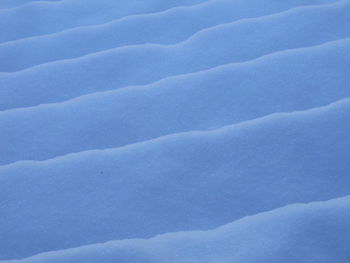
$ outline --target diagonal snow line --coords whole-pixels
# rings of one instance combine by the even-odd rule
[[[124,19],[132,16],[136,16],[150,14],[154,14],[167,11],[174,8],[190,7],[193,6],[208,2],[209,1],[216,1],[214,0],[206,0],[202,2],[197,4],[187,5],[182,5],[170,7],[158,12],[157,11],[151,12],[147,12],[143,13],[133,14],[122,16],[116,19],[110,20],[111,21],[95,24],[90,26],[97,26],[102,25]],[[36,1],[19,6],[11,8],[0,9],[0,14],[3,12],[11,11],[15,11],[18,9],[22,9],[23,7],[35,5],[52,5],[56,4],[57,5],[64,4],[65,0],[63,1],[48,2],[44,1]],[[57,33],[61,33],[72,29],[88,27],[88,26],[72,26],[74,27],[69,27],[62,30],[57,31],[44,34],[33,35],[13,40],[8,40],[0,43],[0,44],[4,44],[13,42],[42,36],[49,35]]]
[[[113,148],[99,149],[94,149],[71,153],[44,160],[22,160],[0,166],[0,170],[14,167],[18,165],[27,164],[39,165],[62,160],[66,160],[72,157],[76,157],[86,155],[93,153],[114,152],[123,151],[127,151],[141,146],[150,144],[155,143],[161,143],[169,139],[178,138],[184,136],[192,135],[215,134],[223,132],[234,129],[238,129],[242,127],[252,126],[269,121],[285,119],[286,117],[303,116],[309,114],[319,114],[337,107],[350,104],[350,97],[341,99],[324,106],[316,107],[309,109],[300,111],[282,112],[274,113],[263,116],[255,119],[249,120],[244,121],[214,129],[208,130],[195,130],[189,131],[170,134],[151,139],[144,141],[133,143],[118,147]]]
[[[217,232],[227,232],[227,228],[231,229],[237,227],[243,224],[247,224],[251,225],[252,223],[257,222],[263,218],[268,217],[273,217],[275,215],[294,213],[301,213],[312,209],[328,209],[343,203],[350,205],[350,195],[343,196],[340,196],[325,200],[317,200],[310,202],[303,202],[287,204],[281,207],[247,216],[241,218],[215,228],[206,230],[196,230],[173,232],[169,232],[156,235],[150,238],[132,238],[128,239],[112,240],[100,243],[97,243],[58,250],[44,252],[20,259],[0,260],[0,263],[21,263],[32,262],[32,260],[39,260],[62,255],[66,255],[69,253],[78,253],[83,250],[98,249],[107,246],[115,247],[126,242],[131,243],[138,242],[151,242],[168,240],[173,238],[180,237],[186,238],[196,235],[211,234]]]
[[[85,94],[65,100],[57,102],[51,103],[44,103],[28,107],[24,107],[12,108],[0,111],[0,115],[10,113],[15,113],[19,111],[30,110],[41,108],[52,107],[60,107],[66,104],[74,103],[82,100],[107,94],[117,93],[121,93],[125,92],[129,90],[133,90],[148,89],[155,85],[166,82],[193,76],[205,74],[218,71],[234,66],[246,65],[248,64],[257,63],[261,61],[270,59],[279,56],[283,56],[284,54],[293,53],[297,56],[297,51],[311,50],[321,48],[335,44],[340,43],[350,43],[350,37],[322,43],[314,46],[310,46],[290,49],[283,50],[271,53],[255,58],[251,60],[240,62],[234,62],[220,65],[207,69],[194,72],[187,73],[176,75],[169,76],[151,83],[143,85],[132,85],[115,89],[95,92]]]
[[[229,26],[242,24],[254,22],[258,21],[258,22],[267,20],[271,18],[288,15],[288,14],[306,10],[311,10],[315,8],[323,8],[336,7],[345,3],[350,2],[350,0],[341,0],[338,2],[324,5],[326,4],[298,7],[287,10],[282,12],[254,18],[246,18],[238,20],[233,22],[216,25],[215,26],[203,29],[197,32],[185,40],[171,45],[166,45],[150,43],[131,45],[123,46],[99,51],[91,53],[78,57],[74,58],[70,58],[48,62],[46,63],[40,64],[14,72],[0,72],[0,76],[21,74],[20,73],[28,71],[33,71],[42,67],[53,64],[64,62],[78,62],[81,60],[92,57],[96,57],[103,54],[106,54],[120,50],[125,50],[137,48],[151,47],[170,48],[174,48],[186,44],[190,42],[201,35],[206,33],[209,31],[213,31],[220,28],[230,27]],[[6,41],[1,44],[7,43]]]
[[[184,6],[171,8],[160,12],[148,14],[140,14],[127,16],[104,24],[85,26],[77,27],[68,29],[64,31],[43,35],[30,37],[25,38],[11,41],[0,43],[0,50],[2,47],[5,48],[20,43],[27,42],[33,40],[43,40],[58,37],[67,33],[83,30],[103,29],[108,27],[109,25],[116,24],[119,22],[123,22],[134,19],[140,17],[144,18],[147,17],[151,17],[159,15],[165,15],[174,11],[183,9],[184,10],[189,10],[204,6],[216,1],[218,0],[211,0],[192,6]],[[123,45],[113,48],[105,48],[87,53],[83,55],[77,56],[73,56],[69,58],[63,58],[41,63],[35,64],[29,67],[26,67],[20,70],[12,71],[3,71],[3,73],[14,73],[20,71],[43,64],[51,62],[69,59],[77,58],[91,54],[104,51],[111,49],[119,48],[129,46],[127,45]],[[276,14],[297,8],[305,7],[326,6],[331,4],[314,4],[310,5],[306,5],[287,8],[279,12],[274,12],[263,16],[257,17],[250,17],[242,18],[225,23],[224,24],[239,22],[239,21],[248,19],[259,18]],[[211,27],[206,27],[208,28],[203,28],[195,33],[199,33],[201,30],[210,29]],[[214,24],[212,27],[216,26],[223,25],[223,24]],[[186,40],[178,41],[177,44],[186,41]],[[173,44],[168,44],[164,46],[175,45]],[[339,2],[333,2],[332,4],[335,4]],[[142,45],[141,43],[136,45]],[[187,39],[191,37],[190,35]]]

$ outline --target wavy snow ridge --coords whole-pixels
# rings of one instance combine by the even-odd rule
[[[153,45],[149,44],[123,47],[95,53],[75,59],[57,61],[41,65],[17,72],[0,74],[0,84],[3,88],[0,92],[0,109],[6,109],[19,107],[32,106],[44,103],[51,103],[65,100],[88,93],[119,88],[131,85],[144,85],[170,76],[194,72],[207,69],[227,63],[247,61],[265,55],[279,51],[307,46],[319,45],[325,42],[350,37],[348,24],[350,20],[350,1],[341,1],[340,3],[326,6],[297,8],[283,13],[266,17],[245,20],[237,23],[230,23],[203,30],[184,42],[169,46]],[[319,30],[321,23],[327,23],[327,28]],[[5,99],[9,97],[13,98],[11,100]],[[333,19],[335,15],[337,19]]]
[[[0,124],[3,128],[0,132],[0,144],[6,146],[0,150],[1,164],[22,160],[42,160],[69,153],[92,149],[100,149],[120,146],[154,138],[177,132],[211,129],[259,117],[276,112],[300,110],[325,105],[344,97],[350,97],[348,82],[350,73],[350,65],[350,38],[314,47],[286,51],[266,56],[250,62],[237,64],[230,64],[206,71],[169,78],[147,86],[133,87],[88,95],[66,102],[0,112]],[[309,68],[313,68],[313,79],[308,73]],[[271,100],[277,101],[271,105]],[[255,100],[259,96],[259,103]],[[32,134],[28,138],[25,134]],[[115,112],[112,116],[109,112]]]
[[[197,4],[206,0],[169,0],[165,1],[155,0],[149,0],[145,3],[138,0],[121,1],[109,0],[90,0],[88,4],[83,0],[64,0],[62,1],[46,2],[44,1],[30,2],[24,5],[8,9],[0,9],[0,29],[1,27],[0,43],[57,32],[80,26],[84,26],[105,23],[120,18],[131,15],[156,12],[174,7],[183,5],[185,6]]]
[[[350,156],[344,154],[350,146],[350,100],[346,99],[325,107],[300,112],[274,115],[211,131],[176,134],[115,149],[77,153],[42,162],[20,162],[0,168],[0,197],[7,205],[2,208],[1,242],[0,255],[14,247],[18,248],[6,257],[26,256],[41,252],[112,240],[139,237],[147,237],[171,231],[212,228],[241,217],[280,207],[290,203],[329,199],[349,193],[349,180]],[[24,224],[23,219],[37,224]]]
[[[150,263],[185,262],[202,262],[206,263],[217,262],[227,263],[231,262],[254,263],[258,261],[276,263],[283,262],[292,263],[296,262],[307,263],[316,259],[321,263],[331,262],[335,259],[340,263],[347,263],[350,256],[349,246],[350,236],[343,230],[350,227],[350,195],[341,198],[320,202],[315,202],[307,204],[296,204],[241,219],[213,230],[172,233],[158,236],[147,240],[137,239],[114,241],[103,244],[99,244],[42,254],[22,260],[5,262],[12,263],[73,263],[77,262],[96,263],[96,258],[103,259],[103,263],[126,262]],[[308,237],[303,236],[305,232],[311,233]]]
[[[0,45],[0,58],[2,61],[0,70],[5,72],[16,71],[40,64],[57,60],[73,58],[104,50],[123,46],[149,43],[160,44],[173,44],[184,40],[200,30],[215,25],[236,21],[240,19],[259,16],[278,12],[305,4],[305,1],[293,1],[283,2],[275,0],[264,1],[250,0],[243,1],[219,0],[212,0],[193,6],[173,8],[162,12],[142,15],[130,16],[102,25],[96,25],[85,27],[80,27],[58,33],[29,38],[11,42]],[[320,0],[307,3],[308,4],[330,4],[332,1],[325,2]],[[99,38],[98,42],[92,41]],[[21,58],[16,54],[21,53]],[[270,4],[270,8],[265,7]],[[51,52],[54,48],[55,52]]]
[[[350,1],[209,0],[173,1],[98,1],[66,0],[60,1],[0,0],[0,112],[0,263],[136,262],[140,263],[187,262],[293,263],[297,262],[348,263],[350,257],[349,214],[350,198],[350,88]]]

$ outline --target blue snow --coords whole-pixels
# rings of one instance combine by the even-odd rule
[[[40,0],[0,0],[0,263],[285,263],[350,263],[350,0],[166,0]]]

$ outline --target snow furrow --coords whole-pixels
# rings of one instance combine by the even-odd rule
[[[184,40],[202,29],[224,23],[232,22],[241,19],[261,16],[279,12],[295,7],[301,6],[307,4],[329,4],[333,2],[319,0],[305,3],[305,1],[289,1],[267,0],[269,1],[247,0],[234,1],[228,0],[212,0],[193,6],[177,7],[157,13],[131,16],[112,22],[101,25],[76,28],[67,31],[0,44],[0,71],[7,72],[11,72],[20,70],[37,65],[58,60],[74,58],[96,52],[108,49],[129,45],[150,43],[159,44],[174,44]],[[17,56],[20,52],[21,56]]]
[[[291,203],[330,199],[350,194],[348,175],[350,160],[347,154],[350,144],[350,99],[345,99],[328,106],[300,112],[273,115],[212,131],[177,134],[121,148],[101,151],[91,151],[40,162],[23,162],[0,167],[0,238],[2,259],[20,258],[48,251],[126,238],[147,238],[161,233],[213,228],[240,218],[280,207]]]
[[[173,46],[141,45],[119,48],[93,54],[76,59],[59,61],[40,65],[20,72],[0,74],[0,106],[2,110],[14,108],[32,106],[44,103],[50,103],[62,101],[85,94],[134,85],[145,85],[166,77],[198,71],[228,63],[248,61],[267,54],[288,49],[316,45],[350,36],[349,23],[350,19],[350,1],[345,1],[333,6],[310,8],[305,7],[282,15],[269,16],[264,19],[251,19],[237,23],[227,24],[203,31],[187,41]],[[318,30],[320,23],[326,22],[327,25],[322,31]],[[332,19],[336,15],[336,20]]]
[[[0,146],[0,163],[4,164],[21,160],[43,160],[70,153],[94,149],[101,149],[121,146],[170,134],[192,130],[208,130],[234,123],[257,118],[276,112],[303,110],[328,104],[334,101],[350,96],[348,85],[348,77],[350,73],[350,57],[350,38],[314,47],[285,51],[263,57],[249,62],[227,65],[205,71],[169,78],[147,86],[133,87],[88,95],[66,102],[0,112]],[[309,76],[309,68],[313,68],[313,77]],[[28,138],[25,134],[32,134]]]

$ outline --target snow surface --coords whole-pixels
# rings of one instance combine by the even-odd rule
[[[350,263],[350,0],[291,0],[141,0],[64,0],[58,1],[0,0],[0,263],[130,263],[346,263]]]

